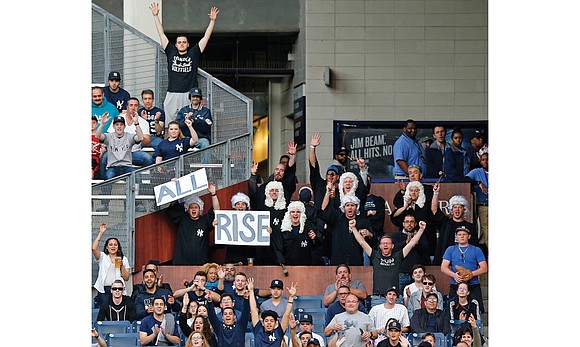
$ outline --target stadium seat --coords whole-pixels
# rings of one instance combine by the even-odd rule
[[[139,320],[135,320],[132,324],[132,332],[137,332],[137,334],[140,330],[141,321]]]
[[[115,347],[136,346],[140,346],[139,337],[139,333],[130,332],[132,333],[109,333],[106,338],[107,346],[110,347]]]
[[[92,318],[93,326],[95,322],[96,324],[98,313],[100,309],[96,308],[98,309],[93,308],[92,311]]]
[[[246,332],[245,335],[245,347],[253,347],[254,345],[254,334],[250,332]]]
[[[96,321],[95,328],[100,335],[104,337],[111,333],[115,334],[124,333],[129,333],[133,332],[132,323],[128,321]]]
[[[294,307],[297,308],[324,308],[324,306],[322,302],[323,296],[308,296],[305,295],[301,296],[297,296],[294,301]]]
[[[188,336],[187,336],[181,332],[180,333],[180,342],[179,346],[184,347],[186,344]]]

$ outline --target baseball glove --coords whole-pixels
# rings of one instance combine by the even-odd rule
[[[462,279],[466,282],[473,278],[473,274],[471,270],[465,268],[460,266],[455,266],[457,272]]]

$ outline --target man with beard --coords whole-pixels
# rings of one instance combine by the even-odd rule
[[[201,105],[202,95],[201,88],[195,87],[189,91],[189,96],[191,101],[190,105],[185,106],[179,110],[175,120],[179,123],[180,129],[185,137],[191,137],[191,133],[185,121],[188,119],[192,121],[192,126],[198,136],[198,141],[193,148],[202,149],[211,145],[211,132],[213,121],[210,109]],[[210,153],[209,150],[202,153],[202,163],[208,163],[210,158]]]
[[[409,173],[408,171],[408,167],[413,164],[417,165],[421,167],[422,172],[426,172],[426,163],[424,150],[422,146],[416,138],[417,132],[416,122],[412,119],[408,119],[405,124],[402,135],[395,141],[393,148],[394,171],[393,172],[396,179],[408,178]]]
[[[226,263],[223,267],[218,268],[218,285],[217,287],[218,293],[226,292],[233,293],[235,288],[234,283],[236,271],[235,264],[233,263]]]
[[[111,295],[107,301],[101,305],[97,317],[97,321],[120,321],[125,320],[131,322],[135,320],[136,312],[135,304],[132,299],[128,296],[123,295],[124,285],[123,281],[118,279],[113,282],[111,286]]]
[[[135,299],[136,313],[136,319],[141,320],[146,316],[154,312],[153,301],[154,297],[163,297],[167,304],[165,305],[167,313],[180,311],[181,307],[175,300],[172,292],[167,289],[157,287],[157,277],[153,269],[148,269],[143,271],[143,280],[145,287],[145,292],[140,293]]]
[[[254,347],[280,347],[284,339],[284,335],[288,326],[292,309],[294,298],[297,292],[297,283],[292,283],[290,288],[288,288],[289,295],[284,313],[280,322],[278,320],[278,315],[275,311],[265,310],[260,316],[254,293],[254,282],[253,278],[248,278],[248,284],[249,296],[252,325],[252,331],[254,334]]]
[[[215,218],[215,214],[214,210],[219,210],[220,206],[216,191],[216,184],[211,181],[208,185],[208,190],[212,197],[212,206],[207,213],[202,215],[204,207],[203,201],[197,196],[193,195],[186,200],[184,205],[173,202],[171,206],[166,209],[167,216],[177,225],[177,237],[172,265],[202,265],[210,261],[209,254],[209,248],[210,232],[213,228],[213,222]]]
[[[296,161],[295,156],[297,149],[297,144],[293,142],[288,142],[288,152],[290,159],[287,164],[280,163],[276,165],[273,174],[269,176],[268,181],[264,182],[263,178],[257,175],[258,167],[258,162],[253,162],[250,169],[251,175],[248,181],[248,193],[253,210],[265,210],[264,203],[264,199],[266,192],[265,188],[265,183],[276,181],[281,183],[283,187],[283,192],[286,204],[290,202],[292,196],[296,189]]]
[[[158,287],[167,289],[171,292],[173,292],[171,287],[169,283],[163,281],[163,275],[158,273],[158,261],[150,260],[145,266],[144,270],[151,269],[154,271],[158,279],[158,284],[157,282]],[[134,302],[138,294],[145,292],[145,283],[137,283],[133,285],[133,289],[131,294],[131,298]]]
[[[407,256],[402,261],[399,272],[399,281],[398,294],[403,295],[403,289],[414,281],[412,277],[412,269],[415,264],[430,264],[429,253],[429,244],[425,232],[419,240],[418,245],[412,248]],[[391,234],[392,241],[395,245],[394,250],[402,249],[405,246],[412,240],[416,232],[417,221],[415,217],[412,213],[407,213],[403,219],[403,226],[400,231],[396,231]]]

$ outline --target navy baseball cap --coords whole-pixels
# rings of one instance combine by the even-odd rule
[[[312,315],[305,313],[300,316],[299,321],[300,323],[304,322],[313,323]]]
[[[202,98],[202,93],[200,88],[195,87],[190,89],[189,94],[190,98],[194,96],[200,96],[198,97]]]
[[[276,280],[272,280],[270,287],[271,288],[279,288],[283,289],[283,282],[284,281],[275,279]]]
[[[124,117],[120,116],[118,116],[114,118],[113,123],[114,124],[118,122],[122,122],[120,123],[126,124],[125,121]]]
[[[108,76],[108,80],[121,80],[121,76],[119,72],[117,71],[111,71]]]
[[[307,343],[307,346],[313,344],[317,346],[321,346],[320,345],[319,341],[315,338],[310,338]]]
[[[401,325],[398,321],[394,320],[393,320],[388,324],[387,329],[387,330],[394,329],[401,331]]]

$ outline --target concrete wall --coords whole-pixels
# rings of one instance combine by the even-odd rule
[[[163,0],[163,9],[162,20],[165,30],[169,33],[194,32],[204,33],[209,21],[208,16],[211,6],[216,6],[221,10],[218,16],[219,26],[217,24],[214,33],[225,32],[231,33],[284,32],[297,32],[299,19],[298,0],[246,0],[242,1],[230,0],[205,1],[193,0]]]
[[[409,118],[417,120],[487,120],[487,1],[483,0],[306,0],[304,17],[305,21],[300,34],[305,36],[305,77],[307,113],[307,142],[314,131],[323,133],[323,144],[317,150],[322,167],[329,165],[332,157],[332,120],[403,120]],[[332,86],[325,86],[322,79],[324,66],[330,67],[332,74]]]
[[[313,132],[323,133],[322,144],[317,151],[322,168],[328,166],[332,157],[332,120],[403,120],[409,118],[417,120],[484,120],[488,118],[487,62],[488,2],[484,0],[267,0],[242,1],[222,0],[212,4],[181,0],[165,0],[161,3],[163,23],[167,32],[203,32],[207,26],[209,7],[215,5],[221,9],[214,33],[299,32],[292,51],[294,75],[293,79],[278,79],[270,82],[270,170],[277,163],[279,156],[287,150],[286,142],[293,139],[293,124],[287,116],[292,114],[295,88],[302,86],[306,95],[307,145]],[[158,40],[147,3],[136,0],[125,0],[124,11],[127,22]],[[300,151],[297,158],[299,179],[305,180],[307,169],[307,151]],[[112,9],[104,8],[114,13],[122,12],[115,2],[94,0],[98,4],[109,4]],[[330,87],[323,83],[324,67],[330,67],[332,80]]]

